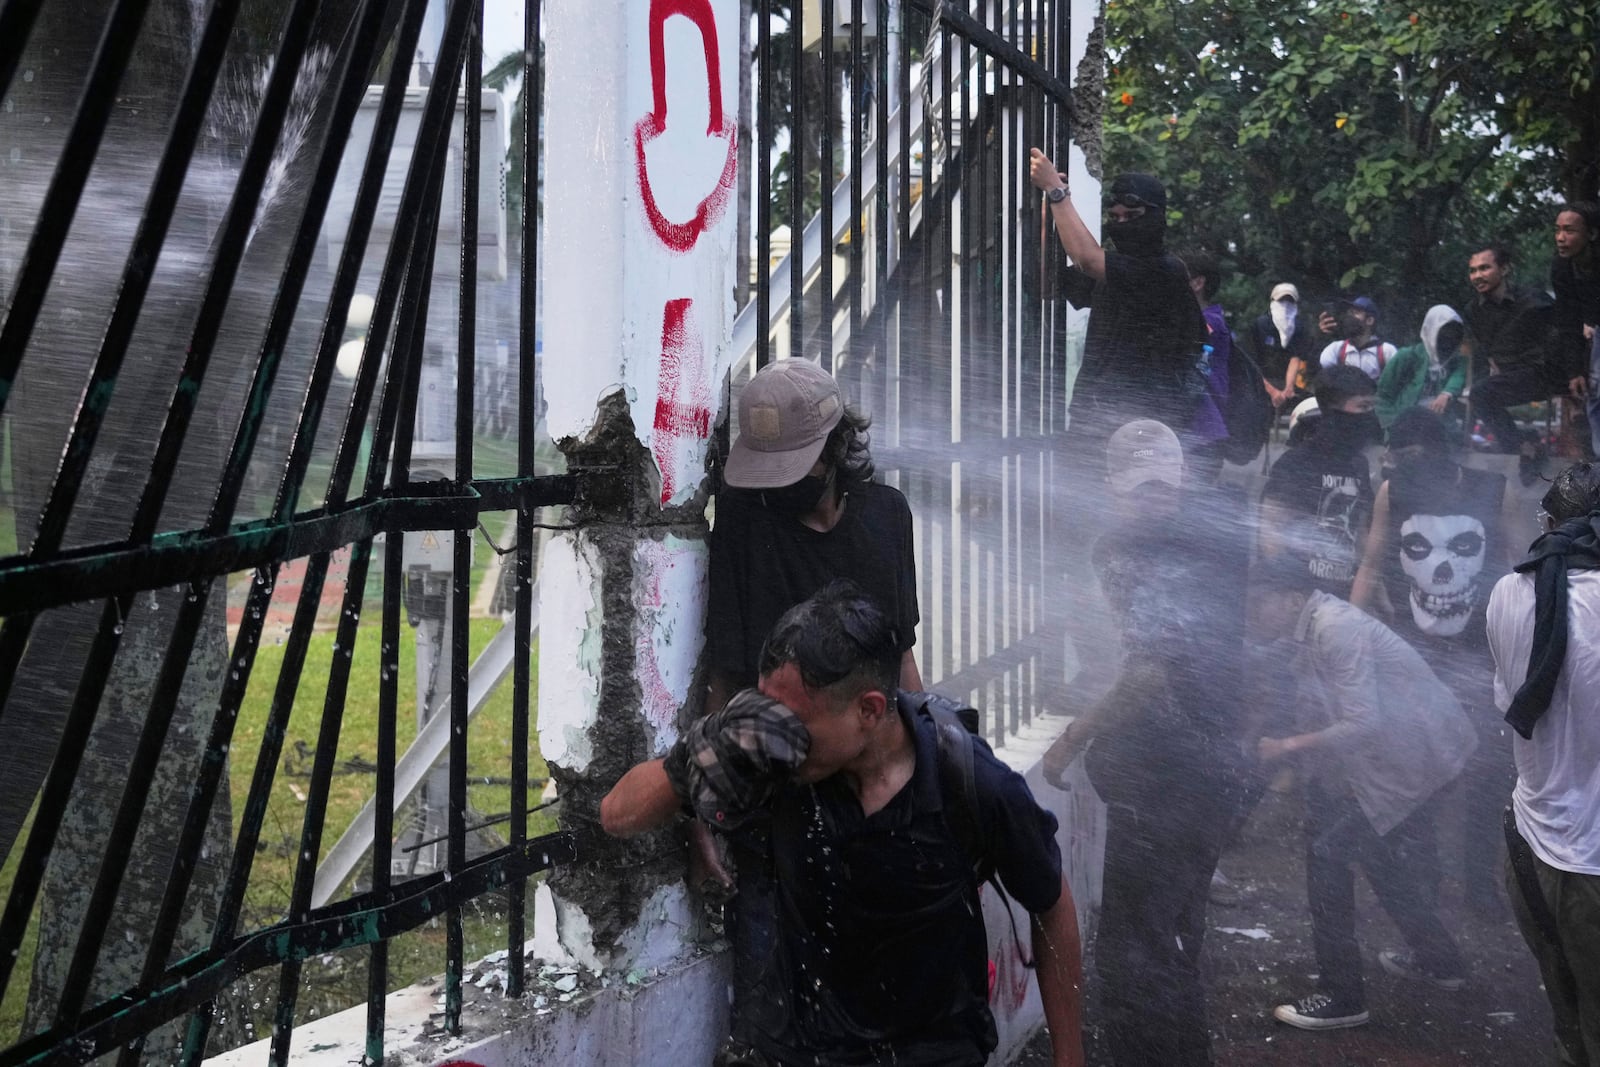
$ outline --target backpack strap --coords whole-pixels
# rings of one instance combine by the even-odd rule
[[[1346,339],[1341,341],[1340,347],[1337,358],[1337,365],[1342,366],[1346,364],[1349,343]]]

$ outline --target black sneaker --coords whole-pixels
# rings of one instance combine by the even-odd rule
[[[1425,982],[1445,991],[1458,991],[1466,986],[1466,978],[1461,975],[1438,975],[1420,968],[1410,955],[1392,951],[1383,951],[1378,954],[1378,961],[1385,972],[1396,977]]]
[[[1358,1027],[1369,1022],[1369,1011],[1355,1005],[1339,1003],[1325,993],[1313,993],[1292,1004],[1278,1005],[1272,1012],[1277,1021],[1305,1030],[1325,1030]]]

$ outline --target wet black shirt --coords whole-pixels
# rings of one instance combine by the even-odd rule
[[[851,492],[839,522],[827,533],[816,532],[794,518],[769,510],[746,493],[725,492],[718,497],[710,545],[710,578],[706,633],[710,662],[742,686],[755,684],[758,659],[764,640],[781,615],[837,578],[849,578],[874,599],[899,629],[902,651],[913,647],[919,617],[910,509],[904,497],[894,488],[874,483]]]
[[[1315,587],[1345,600],[1349,598],[1371,514],[1373,498],[1368,461],[1362,452],[1347,453],[1318,448],[1314,434],[1310,440],[1288,450],[1272,467],[1262,498],[1291,512],[1288,528],[1280,532],[1290,554],[1306,560]]]
[[[1188,282],[1184,265],[1172,254],[1144,257],[1109,251],[1105,252],[1106,276],[1098,282],[1074,267],[1065,267],[1063,289],[1073,306],[1090,308],[1082,364],[1074,390],[1074,414],[1080,406],[1076,398],[1086,396],[1101,405],[1114,406],[1129,417],[1143,415],[1181,426],[1193,404],[1182,393],[1183,377],[1207,339],[1207,328]]]
[[[970,861],[945,826],[932,720],[900,711],[904,720],[913,724],[917,762],[911,781],[880,811],[865,817],[855,793],[841,775],[811,786],[782,787],[773,801],[773,889],[777,919],[776,948],[750,997],[755,1044],[783,1064],[982,1065],[998,1039],[988,1006],[987,939]],[[983,837],[1003,888],[1020,906],[1036,914],[1055,906],[1060,894],[1062,871],[1054,816],[1037,804],[1023,779],[975,738],[975,782]]]
[[[1481,365],[1491,361],[1502,370],[1521,365],[1547,365],[1551,363],[1554,337],[1554,318],[1552,301],[1545,293],[1508,285],[1506,298],[1496,301],[1478,295],[1464,308],[1463,317],[1476,345],[1475,358]]]

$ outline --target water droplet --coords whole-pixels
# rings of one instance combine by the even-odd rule
[[[25,82],[30,83],[34,82],[35,74],[34,70],[29,69],[24,72],[23,77]]]

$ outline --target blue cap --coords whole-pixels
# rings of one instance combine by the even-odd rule
[[[1377,305],[1370,297],[1363,295],[1352,298],[1341,300],[1343,304],[1358,308],[1370,314],[1376,318],[1379,314]]]

